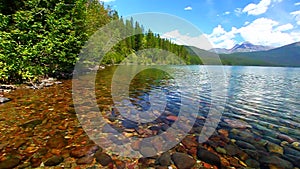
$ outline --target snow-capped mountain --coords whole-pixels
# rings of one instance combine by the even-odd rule
[[[249,42],[244,42],[240,44],[236,44],[233,48],[230,49],[216,48],[210,50],[211,52],[220,53],[228,54],[232,53],[243,52],[249,52],[262,51],[266,51],[272,49],[272,47],[259,45],[255,45]]]

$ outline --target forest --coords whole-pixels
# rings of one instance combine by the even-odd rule
[[[174,44],[170,40],[161,38],[159,35],[154,33],[150,30],[144,30],[143,26],[133,20],[123,20],[116,11],[96,0],[14,0],[1,0],[0,7],[0,83],[22,83],[28,81],[36,81],[44,77],[61,77],[65,74],[71,73],[78,58],[78,55],[86,42],[98,29],[114,20],[118,21],[122,27],[129,31],[139,32],[139,34],[126,38],[113,47],[111,51],[107,53],[101,64],[118,64],[129,55],[143,49],[152,48],[162,49],[173,53],[180,57],[188,64],[200,64],[199,59],[194,56],[190,56],[187,50],[182,46]]]

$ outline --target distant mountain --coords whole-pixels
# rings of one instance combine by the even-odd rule
[[[267,63],[270,65],[279,66],[295,66],[300,67],[300,42],[299,42],[287,45],[277,48],[266,51],[252,52],[237,53],[227,54],[221,54],[220,56],[224,59],[226,59],[233,60],[234,58],[239,59],[251,59]]]
[[[226,54],[218,54],[221,59],[221,60],[224,65],[249,65],[272,66],[287,66],[300,67],[300,42],[299,42],[291,44],[280,47],[265,51],[245,52],[241,52]],[[195,55],[197,54],[202,57],[209,58],[209,57],[214,58],[217,54],[212,52],[199,49],[195,47],[187,47],[191,55]]]
[[[262,51],[266,51],[272,49],[272,47],[259,45],[255,45],[249,42],[244,42],[240,44],[237,44],[232,48],[231,49],[217,48],[212,49],[209,51],[214,52],[220,54],[228,54],[240,52],[247,52]]]
[[[214,48],[209,50],[211,52],[213,52],[219,54],[229,54],[230,53],[230,49],[220,48]]]

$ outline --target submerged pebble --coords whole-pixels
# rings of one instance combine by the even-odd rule
[[[192,168],[196,163],[196,160],[192,157],[184,153],[180,153],[176,152],[177,153],[172,154],[172,159],[174,163],[178,169],[188,169]]]

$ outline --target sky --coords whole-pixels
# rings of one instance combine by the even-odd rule
[[[184,39],[193,43],[192,45],[197,47],[204,48],[197,41],[197,39],[203,39],[202,35],[207,38],[212,47],[217,48],[224,48],[228,49],[232,48],[235,44],[239,44],[245,41],[258,45],[277,47],[300,41],[300,0],[101,0],[107,5],[118,12],[120,16],[130,16],[137,13],[154,12],[166,13],[186,20],[198,28],[202,34],[200,35],[170,28],[159,31],[162,37],[171,37],[176,43],[181,44],[175,39]],[[154,21],[158,18],[153,18]]]

